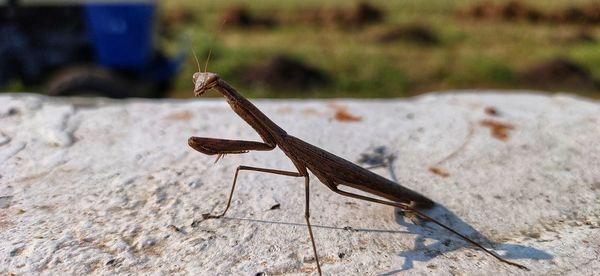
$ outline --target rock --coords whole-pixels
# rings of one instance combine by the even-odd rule
[[[4,94],[0,97],[0,108],[19,111],[0,118],[1,133],[10,138],[0,146],[0,272],[4,274],[136,274],[145,273],[232,274],[311,274],[316,270],[303,215],[305,194],[302,179],[241,171],[230,210],[224,219],[202,220],[202,214],[222,212],[237,165],[293,170],[293,165],[280,151],[228,155],[214,165],[214,157],[197,153],[186,144],[189,136],[218,137],[256,141],[259,137],[233,113],[223,99],[153,100],[58,99],[32,95]],[[532,93],[471,93],[428,94],[414,99],[358,100],[335,100],[335,104],[362,119],[351,123],[335,120],[331,101],[257,100],[253,102],[289,133],[349,160],[359,160],[362,155],[382,146],[392,156],[389,168],[373,168],[373,172],[396,179],[399,183],[426,195],[440,205],[425,212],[512,260],[525,265],[538,275],[566,272],[589,275],[600,269],[598,254],[598,218],[600,214],[600,170],[597,165],[600,158],[600,103],[561,95],[554,96]],[[436,226],[389,207],[338,196],[311,176],[311,218],[324,273],[336,275],[368,275],[401,272],[408,274],[527,274],[522,270],[505,265]],[[512,126],[501,140],[481,121],[495,121]],[[446,178],[429,171],[434,166],[445,173]],[[187,114],[184,120],[175,120],[177,114]],[[269,209],[275,202],[280,204],[276,211]],[[500,112],[485,111],[491,107]]]

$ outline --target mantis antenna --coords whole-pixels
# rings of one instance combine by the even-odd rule
[[[208,73],[207,72],[208,65],[212,54],[212,49],[213,47],[211,46],[208,53],[204,68],[204,73]],[[202,72],[198,58],[196,54],[196,51],[194,46],[192,44],[192,52],[196,62],[198,70],[198,72]],[[226,19],[222,21],[219,27],[219,32],[223,27],[227,20]],[[214,40],[216,40],[216,35],[213,39],[213,43],[210,44],[214,44]],[[207,79],[203,80],[206,81],[206,80]]]
[[[196,62],[198,70],[199,73],[201,69],[200,66],[198,58],[195,52],[196,50],[194,46],[192,44],[192,52]],[[205,73],[206,71],[206,65],[205,67]],[[210,58],[210,54],[209,52],[209,56]],[[208,60],[207,61],[208,63]]]
[[[212,47],[210,47],[209,50],[207,58],[205,65],[204,72],[207,73],[207,70],[208,64],[210,60],[212,52]]]

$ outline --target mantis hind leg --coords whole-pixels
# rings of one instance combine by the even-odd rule
[[[220,218],[224,216],[230,207],[235,188],[239,172],[243,170],[251,171],[255,171],[274,174],[290,176],[294,177],[298,177],[302,176],[300,173],[296,172],[287,171],[264,168],[245,166],[242,165],[237,167],[234,177],[231,189],[225,210],[219,215],[203,214],[203,219]]]

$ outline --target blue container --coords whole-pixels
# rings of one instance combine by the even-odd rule
[[[146,66],[151,61],[153,48],[152,34],[153,30],[153,18],[155,10],[154,4],[149,2],[128,3],[124,4],[116,3],[91,3],[85,4],[85,11],[88,31],[91,37],[97,61],[100,64],[110,68],[139,70]]]

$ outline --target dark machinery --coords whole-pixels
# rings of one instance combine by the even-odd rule
[[[180,68],[184,57],[180,55],[176,58],[170,59],[154,47],[153,28],[156,8],[155,1],[85,1],[65,0],[61,1],[23,0],[0,1],[0,87],[5,86],[10,80],[18,79],[26,86],[41,86],[44,91],[50,95],[100,95],[114,98],[135,97],[161,97]]]

